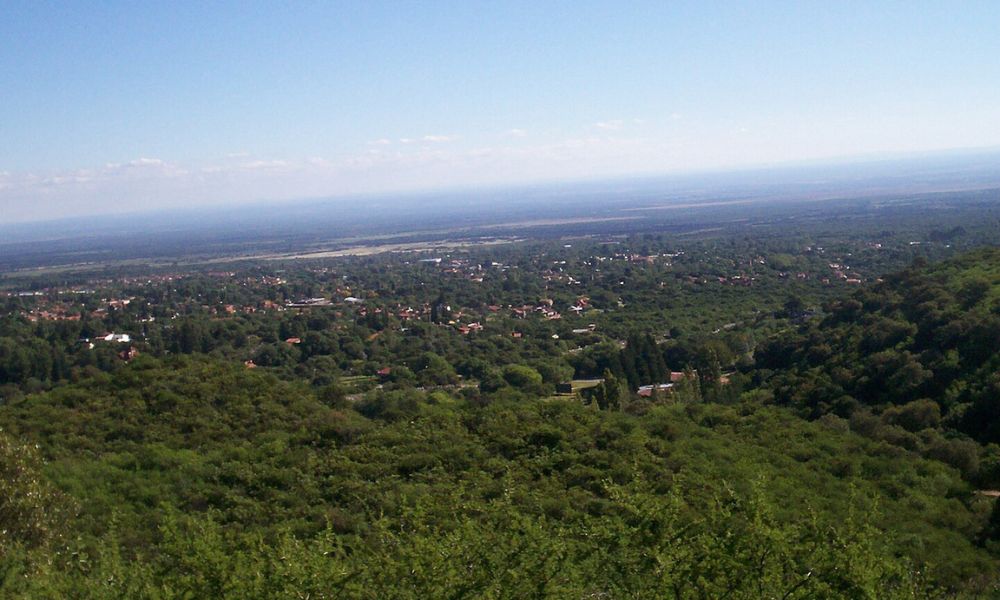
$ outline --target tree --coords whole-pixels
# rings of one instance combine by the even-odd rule
[[[544,382],[540,373],[534,369],[525,365],[514,364],[505,366],[502,370],[502,377],[509,385],[521,391],[536,395],[544,395],[550,391]]]
[[[962,286],[957,295],[962,304],[962,308],[966,310],[970,309],[980,302],[989,293],[993,286],[989,280],[981,276],[977,276],[962,284]]]
[[[991,513],[987,523],[981,533],[981,539],[987,542],[991,542],[1000,546],[1000,499],[994,499]]]
[[[721,387],[721,365],[715,348],[706,345],[699,354],[697,366],[697,371],[701,393],[705,400],[710,401],[716,401]]]
[[[682,378],[674,384],[671,390],[672,395],[678,402],[685,403],[696,403],[702,401],[701,387],[697,373],[689,366],[684,370]]]
[[[0,566],[4,556],[15,548],[33,548],[47,544],[61,534],[61,527],[68,516],[68,503],[44,479],[41,472],[42,463],[37,451],[30,446],[19,444],[9,435],[0,429]]]
[[[930,428],[936,428],[941,423],[941,415],[940,406],[932,400],[924,398],[910,402],[901,406],[888,408],[882,415],[882,419],[887,423],[901,426],[909,431],[914,432]]]
[[[421,382],[425,385],[446,385],[458,383],[458,376],[451,364],[438,354],[430,352],[425,352],[421,357],[419,362],[416,366],[418,375]]]
[[[348,405],[346,395],[343,388],[336,382],[333,382],[320,389],[317,393],[317,399],[324,404],[332,408],[344,408]]]
[[[593,400],[601,410],[621,410],[628,398],[629,392],[624,383],[620,380],[609,370],[605,370],[604,374],[603,381],[595,387],[592,393]]]

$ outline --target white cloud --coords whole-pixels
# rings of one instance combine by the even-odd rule
[[[504,137],[519,138],[526,137],[527,133],[524,129],[516,128],[512,128],[503,133]]]
[[[404,137],[399,139],[400,144],[412,144],[421,142],[428,143],[441,143],[453,141],[457,139],[458,136],[437,134],[427,134],[418,138]]]
[[[81,169],[76,171],[78,176],[105,176],[113,174],[128,174],[129,176],[142,177],[152,173],[177,175],[188,173],[185,169],[176,164],[157,158],[142,157],[122,163],[106,163],[102,169],[92,170]]]
[[[166,164],[163,160],[156,158],[147,158],[143,157],[128,162],[123,166],[132,167],[160,167]]]
[[[290,166],[290,162],[283,160],[256,160],[240,164],[241,168],[249,170],[258,170],[263,169],[267,170],[284,168]]]
[[[599,129],[610,131],[617,131],[621,129],[624,124],[623,120],[617,119],[612,120],[604,121],[595,123],[594,126]]]
[[[385,138],[380,138],[375,140],[369,141],[367,144],[370,146],[387,146],[392,144],[392,140]]]

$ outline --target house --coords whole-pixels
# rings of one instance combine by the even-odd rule
[[[472,332],[477,332],[482,331],[483,327],[479,322],[474,322],[467,325],[459,325],[458,330],[461,334],[466,335]]]
[[[659,384],[639,386],[637,393],[640,397],[651,397],[654,392],[667,392],[673,387],[674,383],[663,383]]]
[[[121,334],[109,333],[104,336],[97,338],[96,339],[108,342],[126,343],[130,343],[131,339],[129,334]]]
[[[306,308],[326,306],[330,306],[332,303],[325,298],[319,297],[314,298],[306,298],[297,300],[293,302],[289,302],[285,305],[289,308]]]
[[[133,359],[139,355],[139,351],[133,346],[130,346],[128,349],[123,351],[118,354],[119,358],[127,362]]]
[[[298,337],[290,337],[285,340],[285,343],[291,345],[300,344],[302,340]]]
[[[556,384],[556,393],[561,394],[571,394],[574,392],[572,382],[561,382]]]
[[[550,320],[561,319],[561,315],[555,310],[548,306],[539,306],[535,308],[535,312],[541,313],[546,319]]]

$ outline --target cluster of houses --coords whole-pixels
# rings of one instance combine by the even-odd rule
[[[446,273],[464,278],[475,283],[481,283],[484,281],[483,266],[466,260],[453,259],[448,262],[443,270]],[[440,264],[443,260],[439,258],[435,260]],[[498,266],[503,267],[498,263],[494,263]]]
[[[493,261],[486,263],[480,263],[462,258],[446,258],[436,257],[432,258],[421,259],[416,262],[434,264],[442,267],[442,272],[468,280],[475,283],[482,283],[484,280],[484,275],[488,268],[497,269],[501,271],[507,271],[512,267]]]
[[[632,252],[616,252],[608,256],[595,256],[591,257],[592,261],[600,262],[620,260],[626,261],[635,264],[645,264],[650,265],[654,264],[659,260],[663,260],[669,266],[672,259],[683,254],[683,252],[672,254],[665,253],[661,254],[646,255]]]
[[[23,313],[30,322],[47,321],[77,321],[81,319],[83,305],[58,301],[41,300],[36,307]],[[113,298],[106,301],[107,305],[91,311],[90,315],[101,319],[111,310],[121,310],[128,306],[134,298]],[[91,290],[63,290],[55,293],[62,294],[72,294],[81,295],[94,292]],[[31,296],[46,296],[46,293],[32,291]]]
[[[686,378],[691,377],[697,377],[697,371],[688,372],[678,371],[674,371],[670,373],[670,381],[668,382],[639,386],[636,391],[637,396],[648,398],[660,393],[671,393],[674,387]],[[587,380],[577,381],[575,387],[573,382],[568,381],[560,383],[556,385],[556,394],[573,394],[575,391],[584,390],[597,386],[602,381],[599,379]],[[724,385],[729,384],[729,378],[726,376],[722,376],[719,381]]]
[[[541,273],[542,278],[548,283],[563,283],[569,285],[579,285],[581,281],[566,273],[560,268],[556,270],[546,270]],[[554,264],[566,264],[566,261],[558,261]]]
[[[657,393],[671,392],[675,385],[681,382],[686,378],[691,377],[697,377],[697,371],[684,372],[682,371],[672,371],[670,374],[670,382],[639,386],[635,393],[641,397],[651,397]],[[727,385],[731,382],[729,375],[721,375],[717,381],[722,385]]]
[[[590,308],[590,298],[587,296],[580,296],[573,304],[569,306],[568,310],[573,313],[580,314],[589,308]]]
[[[757,282],[757,277],[752,275],[748,275],[744,273],[740,273],[732,276],[708,276],[688,275],[683,278],[689,283],[696,284],[718,283],[724,285],[746,287],[751,287],[756,280]]]
[[[70,312],[66,306],[57,305],[49,307],[45,309],[35,309],[30,311],[26,314],[26,318],[32,322],[36,322],[40,320],[49,320],[56,321],[60,320],[75,321],[79,321],[81,317],[80,311]]]
[[[98,343],[117,344],[129,344],[129,346],[117,353],[119,358],[127,362],[139,355],[139,351],[135,346],[131,345],[133,340],[130,334],[122,333],[113,333],[113,332],[91,338],[83,338],[78,341],[82,344],[85,345],[90,349],[94,349]]]
[[[81,338],[79,343],[87,345],[91,349],[95,348],[96,343],[106,342],[109,343],[131,343],[132,341],[130,334],[120,333],[109,333],[91,338]]]
[[[533,314],[538,314],[543,318],[549,320],[557,320],[562,318],[562,315],[553,307],[554,301],[550,299],[546,298],[541,300],[535,305],[525,304],[518,307],[511,307],[511,315],[516,318],[520,319],[524,319]]]
[[[473,323],[459,325],[457,329],[461,334],[466,335],[470,333],[482,331],[484,327],[478,322],[471,322]]]
[[[856,285],[861,284],[862,280],[858,277],[846,273],[852,268],[850,266],[835,262],[833,263],[829,263],[829,267],[832,271],[833,278],[844,281],[844,283]],[[829,279],[824,279],[824,283],[829,283]]]
[[[670,390],[678,383],[684,380],[689,375],[682,371],[672,371],[670,374],[670,380],[669,382],[640,386],[637,390],[637,394],[641,397],[650,397],[657,392],[665,392]],[[690,376],[696,376],[697,372],[692,372]]]

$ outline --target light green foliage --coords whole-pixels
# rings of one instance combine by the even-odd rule
[[[69,595],[80,598],[414,598],[577,598],[594,596],[691,599],[702,598],[912,598],[933,594],[906,562],[893,556],[867,518],[851,517],[835,526],[821,526],[814,518],[791,524],[777,519],[759,480],[747,495],[724,489],[706,504],[691,505],[680,483],[674,492],[658,495],[640,482],[606,487],[610,515],[563,522],[518,511],[507,496],[482,504],[451,496],[456,517],[440,524],[437,508],[418,501],[394,519],[376,518],[364,535],[340,535],[329,529],[307,541],[279,533],[270,543],[252,534],[238,540],[210,520],[170,516],[161,528],[162,541],[150,563],[124,560],[110,536],[94,556],[69,555],[67,569],[25,582],[11,590],[11,597],[31,597],[35,594]]]
[[[521,391],[535,395],[540,395],[548,392],[550,386],[546,386],[540,373],[534,369],[525,365],[508,365],[502,368],[502,377],[509,385]]]
[[[527,402],[521,397],[480,406],[467,404],[441,391],[374,392],[361,408],[370,419],[350,409],[330,409],[321,394],[262,374],[208,360],[140,361],[110,378],[99,378],[0,408],[0,417],[39,442],[51,462],[43,470],[85,510],[63,524],[74,536],[20,549],[9,564],[33,571],[33,577],[9,579],[9,597],[404,597],[681,597],[891,597],[923,594],[938,584],[956,590],[988,590],[997,562],[972,544],[983,526],[955,496],[966,489],[954,471],[825,424],[809,424],[780,409],[698,403],[654,406],[640,414],[593,410],[573,399]]]

